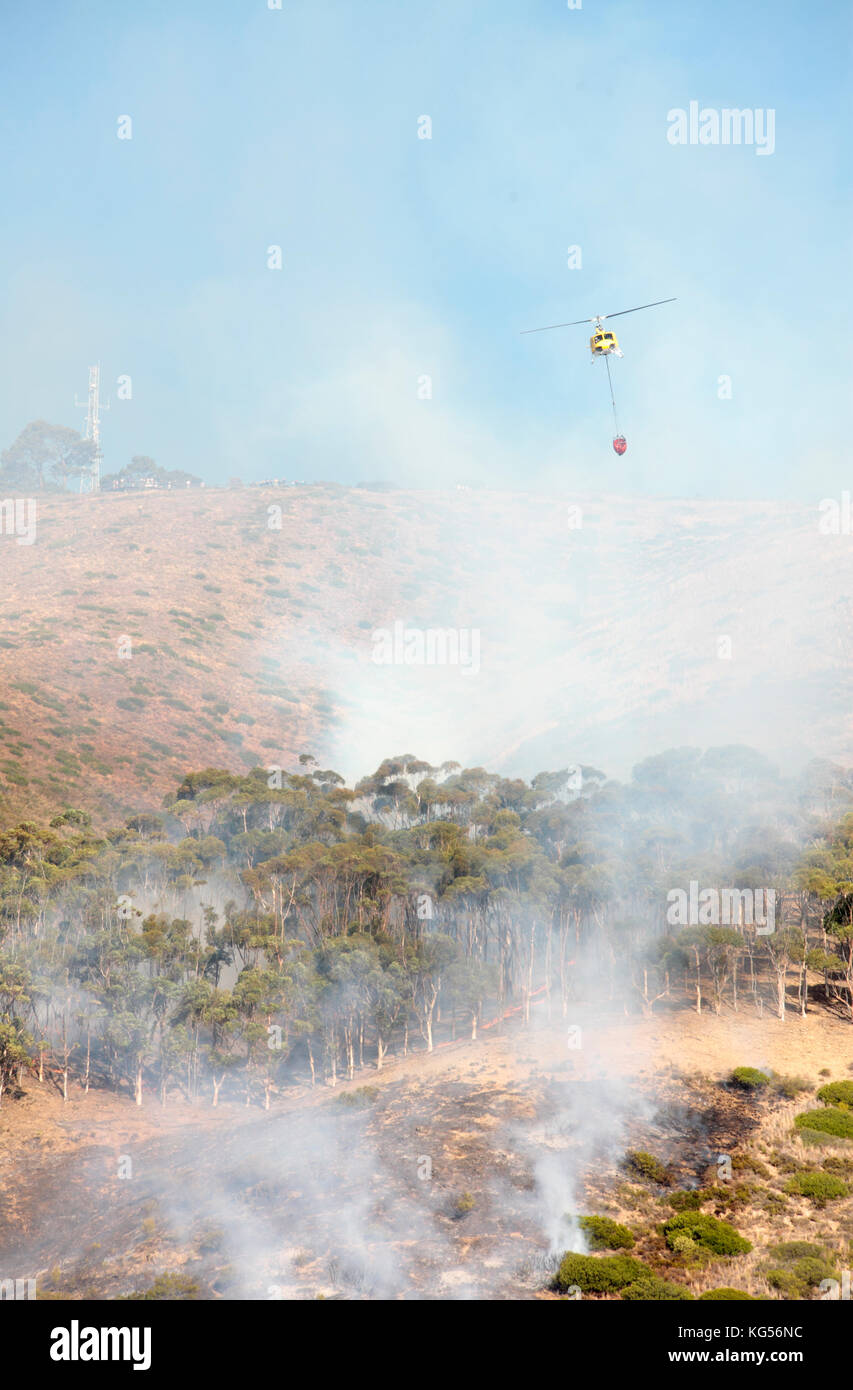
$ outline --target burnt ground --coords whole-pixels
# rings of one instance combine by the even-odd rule
[[[739,1062],[756,1060],[730,1019],[592,1019],[584,1051],[567,1055],[564,1024],[548,1024],[416,1055],[338,1088],[290,1094],[267,1112],[233,1103],[218,1108],[149,1102],[140,1112],[123,1096],[75,1092],[66,1106],[51,1088],[27,1081],[26,1095],[0,1109],[0,1274],[5,1278],[38,1276],[39,1296],[116,1299],[149,1289],[163,1274],[178,1278],[166,1293],[212,1298],[545,1298],[554,1250],[568,1243],[565,1211],[616,1211],[626,1187],[625,1149],[648,1149],[669,1165],[673,1186],[697,1186],[717,1158],[748,1142],[768,1117],[767,1105],[724,1087],[727,1046]],[[814,1018],[760,1033],[766,1048],[802,1047],[808,1030],[815,1061],[853,1055],[849,1028]],[[695,1043],[706,1057],[712,1048],[721,1069],[706,1076],[695,1070]],[[678,1042],[666,1061],[661,1032]]]

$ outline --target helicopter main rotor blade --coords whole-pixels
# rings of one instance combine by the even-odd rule
[[[598,315],[581,320],[547,326],[530,330],[522,330],[521,335],[542,331],[550,331],[557,328],[593,323],[609,318],[618,316],[667,303],[676,301],[677,297],[673,297],[662,301],[657,301],[612,314]]]
[[[563,323],[556,325],[552,325],[530,330],[522,330],[520,335],[541,331],[545,331],[566,326],[576,326],[580,324],[586,324],[594,322],[593,318],[587,318],[583,320],[573,321],[570,323]]]
[[[625,311],[618,311],[617,313],[600,316],[602,319],[620,316],[632,312],[670,302],[675,302],[676,296],[671,298],[636,307]]]

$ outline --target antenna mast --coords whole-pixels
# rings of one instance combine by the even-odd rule
[[[79,492],[98,492],[100,488],[100,467],[102,455],[100,445],[100,363],[89,368],[89,378],[86,425],[84,438],[93,444],[92,462],[90,468],[81,472]],[[82,406],[83,402],[78,401],[75,395],[75,406]],[[104,404],[103,409],[109,409],[109,404]]]

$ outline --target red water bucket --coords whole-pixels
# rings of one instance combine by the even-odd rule
[[[624,436],[619,435],[612,440],[613,448],[617,455],[624,455],[627,449],[627,442]]]

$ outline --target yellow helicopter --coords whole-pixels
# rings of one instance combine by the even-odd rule
[[[590,347],[593,357],[612,354],[622,358],[623,354],[618,344],[618,340],[614,332],[605,332],[602,327],[602,321],[599,317],[596,321],[596,331],[590,339]]]
[[[675,301],[677,296],[612,314],[594,316],[587,319],[554,325],[532,330],[524,330],[523,333],[531,333],[569,326],[578,326],[582,324],[591,324],[595,327],[589,343],[593,361],[601,357],[605,358],[614,417],[617,433],[613,441],[614,450],[620,455],[624,454],[627,448],[625,437],[618,432],[615,403],[608,359],[611,354],[623,358],[616,334],[603,328],[604,320],[644,309]]]

